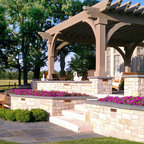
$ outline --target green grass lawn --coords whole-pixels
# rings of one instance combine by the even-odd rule
[[[135,142],[124,140],[117,139],[115,138],[110,138],[102,137],[100,138],[96,138],[82,139],[68,141],[64,141],[51,143],[42,143],[45,144],[142,144],[144,143]],[[0,140],[0,144],[19,144],[17,143],[11,142],[1,141]]]
[[[16,144],[18,143],[11,142],[1,141],[0,139],[0,144]]]
[[[10,85],[14,85],[16,83],[17,86],[18,84],[18,80],[0,80],[0,85],[9,85],[10,82]],[[4,87],[0,87],[0,90],[4,90],[8,89],[10,88],[9,87]],[[31,83],[32,81],[33,80],[28,80],[28,83]],[[23,86],[23,81],[21,81],[22,83]],[[10,87],[11,88],[15,88],[14,87]]]
[[[103,137],[105,138],[95,138],[85,139],[81,139],[69,141],[65,141],[50,143],[44,143],[47,144],[141,144],[143,143],[129,141],[125,140],[122,140],[114,138],[107,138]]]

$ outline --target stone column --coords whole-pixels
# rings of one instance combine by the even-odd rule
[[[104,94],[109,95],[107,94],[112,94],[112,77],[88,77],[89,81],[91,81],[92,82],[91,87],[91,91],[93,91],[93,96],[97,97],[97,94]]]
[[[51,80],[52,80],[52,75],[54,72],[54,52],[52,50],[52,45],[51,41],[47,41],[48,47],[48,79]]]
[[[133,97],[139,96],[144,97],[144,73],[132,73],[128,75],[124,75],[124,96],[135,96]]]
[[[95,23],[96,29],[96,70],[94,75],[97,76],[106,76],[105,67],[105,57],[106,41],[106,27],[107,21],[103,19],[100,18],[99,17]]]

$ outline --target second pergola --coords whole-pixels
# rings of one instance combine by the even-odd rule
[[[131,72],[131,59],[133,52],[137,45],[141,43],[144,39],[144,6],[140,6],[140,2],[134,5],[131,5],[131,1],[122,4],[122,0],[118,0],[112,3],[112,0],[104,0],[91,7],[85,5],[82,12],[72,17],[58,25],[51,28],[44,32],[39,32],[43,39],[47,40],[48,48],[48,79],[52,79],[52,74],[54,71],[54,65],[55,47],[56,41],[61,41],[61,44],[55,49],[60,49],[66,45],[73,43],[81,43],[96,44],[96,70],[94,75],[97,77],[106,77],[105,66],[105,51],[107,47],[112,47],[116,49],[120,53],[124,60],[125,68],[125,72]],[[123,52],[120,47],[125,47]]]

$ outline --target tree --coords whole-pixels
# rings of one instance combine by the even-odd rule
[[[5,16],[5,11],[4,7],[0,6],[0,34],[1,32],[0,37],[0,68],[2,71],[5,65],[6,63],[7,65],[7,58],[6,53],[5,51],[8,45],[9,37],[9,30],[8,30],[6,21]]]
[[[32,68],[35,72],[35,76],[39,76],[40,67],[44,65],[43,64],[33,63],[32,65],[32,57],[35,57],[35,60],[38,62],[42,61],[43,63],[43,59],[41,60],[40,61],[40,52],[44,53],[44,50],[41,48],[45,47],[41,41],[42,41],[40,37],[38,35],[38,31],[44,31],[46,27],[47,28],[51,27],[51,22],[47,20],[46,20],[51,12],[50,10],[51,8],[50,3],[49,1],[35,0],[28,0],[30,1],[24,0],[0,0],[0,3],[5,7],[7,14],[7,20],[11,26],[14,33],[17,33],[19,38],[20,38],[19,41],[18,47],[19,46],[22,53],[23,65],[23,73],[24,84],[28,83],[27,82],[27,75],[28,71]],[[33,56],[30,56],[30,53],[33,54],[35,54]],[[37,56],[36,55],[35,56],[36,52],[33,51],[37,51]],[[35,50],[34,49],[34,47],[36,47]],[[31,48],[31,52],[30,52],[30,48]]]
[[[79,0],[58,0],[54,1],[44,0],[0,0],[0,3],[6,11],[5,10],[6,14],[4,22],[8,23],[7,26],[10,30],[10,34],[8,34],[9,39],[6,38],[6,40],[10,40],[6,43],[3,43],[4,38],[2,36],[1,39],[1,44],[3,48],[7,43],[7,49],[1,50],[0,51],[3,60],[8,63],[9,67],[13,68],[18,69],[19,73],[19,82],[20,84],[21,73],[23,69],[23,74],[24,84],[28,83],[27,82],[27,75],[28,71],[32,70],[34,73],[34,78],[38,79],[40,74],[40,68],[44,66],[45,64],[45,60],[47,59],[46,52],[47,50],[46,41],[42,40],[42,38],[38,35],[38,31],[44,31],[48,29],[54,25],[59,23],[63,21],[64,20],[68,19],[69,16],[74,15],[82,11],[82,6],[86,4],[91,4],[95,1],[93,0],[84,0],[85,4],[83,3]],[[64,47],[60,53],[60,57],[62,72],[60,73],[64,73],[65,62],[65,58],[66,56],[69,52],[69,47]],[[9,57],[4,57],[7,55]]]
[[[20,71],[19,74],[20,74],[19,77],[19,84],[21,84],[20,78],[21,76],[21,68],[19,56],[20,52],[19,51],[16,47],[18,43],[18,37],[14,35],[10,29],[9,27],[8,29],[8,24],[6,20],[5,10],[4,7],[1,6],[0,9],[0,34],[1,32],[0,39],[0,53],[1,69],[5,70],[4,69],[12,68],[10,67],[18,69]]]
[[[70,63],[69,61],[69,67],[71,67],[67,70],[71,71],[69,70],[73,71],[77,71],[79,75],[83,76],[83,78],[87,78],[87,71],[91,69],[95,69],[95,61],[96,63],[95,54],[96,56],[95,51],[95,46],[93,45],[79,44],[75,44],[72,46],[73,50],[71,51],[75,52],[74,59],[73,57]]]
[[[59,6],[60,10],[62,8],[62,13],[58,13],[58,15],[57,14],[53,17],[56,17],[57,18],[59,14],[60,15],[59,18],[59,22],[64,21],[62,20],[68,19],[69,16],[73,16],[77,14],[82,11],[83,11],[83,6],[91,6],[97,3],[99,1],[93,0],[85,0],[82,2],[79,0],[66,0],[68,1],[63,0],[63,5],[61,5],[61,8]],[[70,53],[68,52],[76,52],[75,50],[77,49],[73,49],[74,45],[68,45],[61,49],[58,53],[57,58],[60,62],[60,66],[61,70],[60,71],[60,75],[64,75],[65,73],[64,69],[65,67],[65,60],[66,56]],[[78,46],[80,50],[84,48],[82,47],[85,45],[78,45],[77,43],[77,47]],[[91,52],[87,52],[89,53],[84,53],[82,54],[86,54],[87,59],[88,57],[90,58],[92,57],[87,55],[89,54],[91,54]],[[68,65],[73,67],[70,68],[72,69],[75,67],[71,66],[75,64],[72,64],[74,61],[74,59],[73,59],[71,64],[72,65]],[[93,67],[93,66],[90,68],[91,67],[87,65],[88,69],[94,68]],[[81,53],[77,53],[77,56],[78,54],[81,58]],[[77,62],[75,63],[77,66],[78,68],[78,64]],[[90,49],[91,48],[87,49],[87,51],[90,50]],[[84,72],[80,72],[84,74]],[[87,44],[86,46],[88,46]],[[85,69],[84,71],[86,71]]]
[[[34,73],[34,77],[35,79],[39,79],[40,75],[40,68],[44,66],[45,64],[45,60],[47,60],[47,54],[46,56],[47,49],[47,45],[45,40],[44,42],[40,36],[39,36],[38,32],[40,31],[44,31],[51,27],[51,22],[48,20],[46,20],[47,15],[47,11],[46,13],[45,9],[41,9],[41,7],[34,5],[33,7],[28,9],[28,16],[27,14],[28,19],[26,23],[23,26],[22,31],[26,33],[27,33],[27,37],[29,38],[29,44],[30,42],[29,49],[29,60],[30,68]],[[30,32],[28,31],[31,30]]]
[[[90,69],[95,69],[95,47],[94,45],[80,44],[71,44],[61,49],[58,56],[60,57],[60,63],[61,69],[60,73],[62,74],[66,72],[64,71],[65,65],[65,58],[69,53],[70,52],[74,52],[75,54],[75,58],[72,58],[72,60],[69,64],[70,67],[69,70],[73,70],[76,71],[82,75],[82,76],[87,77],[87,71]],[[99,1],[93,0],[85,0],[82,2],[78,0],[66,0],[68,1],[64,3],[62,7],[62,9],[67,15],[71,16],[75,15],[80,12],[83,11],[83,6],[90,6],[94,5]]]

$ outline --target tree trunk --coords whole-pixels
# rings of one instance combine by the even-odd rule
[[[36,65],[34,71],[34,79],[40,79],[40,66],[38,65]]]
[[[63,52],[61,52],[60,57],[60,68],[61,68],[60,72],[60,76],[65,75],[65,69],[64,71],[65,65],[65,56]]]
[[[19,82],[19,86],[21,86],[21,69],[19,67],[18,71],[19,75],[18,80]]]
[[[24,43],[24,38],[22,41],[22,45],[23,59],[23,66],[24,64],[23,69],[23,75],[24,85],[27,84],[27,79],[28,69],[28,65],[27,67],[28,63],[28,43],[26,46]]]

